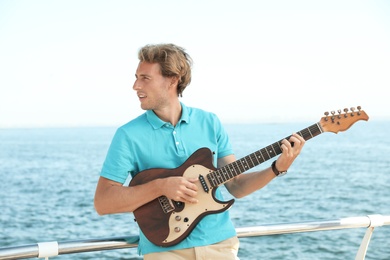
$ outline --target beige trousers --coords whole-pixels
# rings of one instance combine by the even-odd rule
[[[233,237],[222,242],[206,246],[189,248],[187,249],[176,250],[164,252],[154,253],[144,255],[144,260],[199,260],[239,260],[238,255],[237,257],[239,246],[239,241],[237,237]]]

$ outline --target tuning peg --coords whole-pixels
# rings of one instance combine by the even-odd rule
[[[339,115],[338,116],[339,120],[341,117],[341,111],[342,113],[341,109],[338,109],[337,111]]]
[[[361,111],[361,106],[357,106],[358,112],[357,113],[360,117],[361,114],[360,109]]]
[[[333,111],[335,110],[331,111],[332,117],[331,115],[331,120],[334,124],[335,118],[335,111]]]
[[[344,111],[345,112],[344,117],[345,118],[347,118],[348,117],[347,112],[348,112],[348,108],[344,108],[343,112]]]
[[[349,109],[353,112],[351,112],[351,116],[355,116],[354,115],[355,108],[353,107],[352,107]]]
[[[326,121],[328,121],[329,112],[327,110],[325,113],[324,111],[324,115],[327,116],[323,119]]]

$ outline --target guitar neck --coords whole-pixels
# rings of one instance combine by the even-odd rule
[[[215,171],[208,174],[207,177],[212,187],[217,187],[242,173],[282,153],[281,144],[282,139],[270,145],[252,153],[236,161],[218,169]],[[296,133],[306,140],[308,140],[324,132],[319,123],[317,123],[308,127],[303,129]],[[288,139],[291,137],[289,136],[284,139]]]

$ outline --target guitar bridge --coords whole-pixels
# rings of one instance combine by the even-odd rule
[[[169,199],[165,196],[160,196],[158,199],[159,202],[161,207],[164,212],[164,213],[168,213],[174,210],[174,208]]]

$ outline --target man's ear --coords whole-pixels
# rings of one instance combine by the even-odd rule
[[[173,77],[171,77],[171,86],[176,86],[177,87],[178,86],[179,78],[180,77],[175,76]]]

